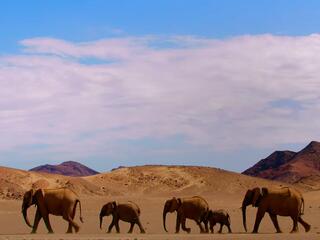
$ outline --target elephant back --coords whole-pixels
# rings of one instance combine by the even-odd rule
[[[201,219],[204,217],[206,217],[209,211],[209,206],[207,202],[204,198],[197,196],[193,196],[195,197],[188,198],[184,198],[182,201],[182,205],[179,211],[183,212],[183,213],[187,218],[196,219]]]
[[[136,210],[139,216],[141,213],[140,207],[136,204],[136,203],[132,201],[128,201],[128,203],[132,205],[132,208]]]
[[[262,188],[262,191],[264,196],[269,195],[277,195],[278,197],[285,198],[298,197],[300,198],[302,196],[300,192],[290,187],[281,187],[277,188],[270,188],[272,189],[266,188]]]
[[[192,199],[197,199],[199,202],[203,207],[207,207],[207,208],[209,212],[209,204],[208,203],[203,197],[199,196],[193,196]]]

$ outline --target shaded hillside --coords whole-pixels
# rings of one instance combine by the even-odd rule
[[[84,176],[88,176],[98,174],[99,172],[89,168],[86,166],[77,162],[72,161],[68,161],[62,163],[58,165],[50,165],[48,164],[36,167],[29,170],[29,171],[40,172],[50,173],[54,174],[58,174],[68,176],[77,176],[79,177]]]
[[[137,167],[124,167],[113,171],[85,177],[72,177],[60,175],[19,170],[15,169],[0,167],[0,198],[17,199],[21,199],[23,193],[31,188],[55,188],[66,187],[70,188],[80,195],[89,196],[122,196],[133,195],[142,196],[146,195],[155,196],[170,196],[174,195],[178,196],[203,195],[205,196],[217,194],[224,194],[229,195],[243,193],[249,188],[257,186],[263,186],[280,185],[280,183],[243,175],[214,168],[204,167],[174,166],[141,166]]]
[[[287,163],[295,156],[296,152],[290,151],[276,151],[269,155],[268,157],[261,160],[252,167],[244,171],[243,174],[253,176],[265,178],[269,179],[273,179],[273,172],[275,171],[281,166]]]
[[[260,161],[252,167],[243,172],[243,174],[274,180],[275,180],[302,185],[304,183],[311,187],[317,185],[319,185],[317,180],[314,179],[320,179],[320,142],[312,141],[303,149],[297,153],[289,151],[279,151],[275,152],[268,157]]]

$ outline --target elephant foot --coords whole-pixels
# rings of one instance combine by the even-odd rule
[[[48,231],[48,234],[53,234],[55,232],[52,231]]]
[[[33,234],[36,234],[36,231],[33,230],[29,233]]]
[[[309,232],[311,228],[311,225],[308,224],[305,228],[305,232]]]
[[[253,234],[257,234],[259,232],[257,230],[253,230],[252,232]]]
[[[142,231],[139,233],[144,234],[146,233],[145,230],[140,230]]]
[[[282,231],[281,230],[277,230],[276,233],[282,233]]]
[[[291,233],[298,233],[298,231],[299,230],[295,229],[290,232]]]

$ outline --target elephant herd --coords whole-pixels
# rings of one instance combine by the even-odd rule
[[[292,233],[298,231],[298,222],[304,227],[306,232],[310,231],[311,226],[300,217],[304,214],[304,200],[302,194],[296,190],[290,187],[283,187],[278,189],[260,188],[256,187],[247,191],[244,197],[241,208],[242,210],[243,224],[245,231],[247,231],[246,216],[246,209],[249,205],[258,208],[254,226],[253,233],[257,233],[259,228],[260,223],[265,214],[268,213],[273,223],[277,233],[281,232],[277,219],[277,215],[291,217],[293,224]],[[67,233],[78,232],[80,227],[74,220],[77,206],[79,204],[80,216],[80,221],[83,222],[82,216],[81,203],[79,197],[71,190],[67,188],[60,188],[58,189],[41,189],[35,190],[31,189],[24,194],[22,205],[22,214],[27,225],[32,228],[31,233],[36,233],[39,222],[43,219],[49,233],[53,233],[49,218],[49,214],[63,217],[68,223]],[[226,225],[230,234],[231,232],[231,222],[229,214],[224,210],[210,210],[209,206],[206,200],[198,195],[190,198],[173,198],[166,201],[163,210],[163,227],[167,233],[166,222],[166,217],[168,213],[177,212],[175,232],[179,233],[181,227],[183,231],[190,233],[191,229],[186,226],[186,219],[190,219],[195,221],[199,228],[201,233],[209,233],[209,227],[212,234],[215,223],[220,223],[219,233],[221,233],[224,225]],[[130,223],[129,234],[133,231],[134,225],[137,224],[141,233],[146,233],[140,220],[140,208],[136,203],[132,202],[119,203],[112,201],[102,206],[99,216],[101,230],[104,216],[112,215],[112,221],[107,230],[109,234],[114,226],[118,234],[120,231],[119,220]],[[33,225],[30,224],[27,213],[28,208],[33,205],[37,206]]]

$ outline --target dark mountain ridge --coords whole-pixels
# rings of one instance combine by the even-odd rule
[[[68,161],[57,165],[52,165],[48,164],[39,166],[31,169],[28,171],[41,172],[42,172],[54,174],[58,174],[68,176],[80,177],[83,176],[89,176],[94,175],[100,173],[80,163],[73,161]]]
[[[244,171],[243,174],[268,179],[281,181],[289,183],[298,183],[301,181],[307,181],[308,178],[316,179],[320,178],[320,143],[315,141],[311,141],[305,148],[298,152],[288,151],[276,151],[270,155],[266,158],[261,160],[250,168]]]

